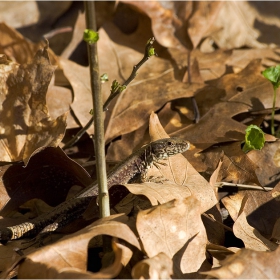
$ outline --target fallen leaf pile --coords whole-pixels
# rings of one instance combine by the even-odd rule
[[[188,140],[192,146],[185,153],[174,156],[148,170],[146,182],[112,186],[110,190],[112,216],[96,220],[90,216],[90,205],[82,217],[42,241],[41,248],[35,240],[13,240],[0,247],[0,264],[1,278],[103,278],[167,279],[222,278],[234,279],[247,278],[280,278],[279,264],[280,224],[280,140],[269,133],[273,99],[273,86],[262,74],[263,69],[280,64],[279,32],[280,20],[274,12],[278,10],[279,2],[267,2],[265,13],[261,2],[217,1],[134,1],[102,2],[96,1],[96,8],[99,39],[97,43],[100,75],[107,72],[110,81],[102,84],[101,92],[104,102],[109,98],[112,80],[125,83],[133,68],[143,57],[146,41],[153,36],[157,39],[154,45],[157,56],[153,56],[139,69],[136,77],[120,95],[112,101],[104,115],[106,150],[108,168],[131,154],[146,143],[171,136]],[[72,148],[63,149],[64,145],[81,129],[86,126],[91,117],[92,99],[86,45],[82,40],[86,19],[80,2],[75,2],[53,7],[55,13],[47,12],[52,8],[46,4],[35,4],[30,1],[29,8],[41,14],[35,23],[19,17],[13,24],[5,17],[5,22],[0,23],[0,183],[1,228],[21,223],[47,212],[93,182],[96,178],[94,148],[91,137],[94,132],[93,124]],[[241,149],[245,138],[245,130],[250,123],[259,126],[265,131],[265,147],[245,153]],[[275,122],[276,135],[279,135],[279,116],[280,100],[277,91]],[[0,11],[13,14],[12,3],[6,6],[0,2]],[[112,251],[103,251],[102,244],[107,240],[112,247]]]

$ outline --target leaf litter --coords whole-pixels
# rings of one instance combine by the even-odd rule
[[[17,251],[24,254],[22,258],[12,249],[22,247],[21,240],[0,246],[2,278],[16,276],[23,278],[203,278],[279,278],[278,260],[279,244],[279,138],[270,135],[269,123],[273,97],[273,86],[260,73],[265,69],[280,62],[278,41],[262,33],[272,21],[279,30],[279,19],[261,12],[258,4],[247,2],[139,2],[117,3],[114,12],[99,3],[97,11],[106,15],[106,21],[100,21],[98,48],[100,74],[108,73],[109,82],[102,85],[103,101],[110,95],[110,84],[115,79],[121,84],[127,79],[133,67],[143,56],[143,38],[155,36],[157,57],[152,58],[140,69],[136,78],[109,107],[104,114],[108,164],[113,165],[147,142],[170,136],[177,136],[191,141],[191,148],[182,155],[171,157],[162,165],[148,169],[147,182],[114,186],[110,192],[114,215],[98,220],[85,214],[90,211],[90,206],[82,217],[46,241],[47,245],[39,248],[32,244],[28,249]],[[55,41],[48,47],[44,41],[34,43],[4,23],[0,23],[0,72],[1,186],[1,226],[9,226],[38,216],[93,182],[95,174],[92,170],[94,154],[90,138],[86,135],[72,148],[62,151],[63,146],[76,130],[87,125],[92,102],[88,66],[79,63],[77,52],[81,44],[84,14],[80,12],[73,27],[73,38],[60,57],[51,50]],[[246,127],[251,124],[261,126],[265,132],[265,144],[263,150],[253,150],[245,154],[242,150]],[[102,255],[103,265],[90,272],[89,265],[101,261],[98,255],[88,256],[88,248],[101,246],[100,235],[113,236],[112,246],[115,258],[108,254]],[[125,18],[132,19],[137,23],[128,30]],[[221,182],[231,184],[235,187],[217,188]],[[276,132],[279,125],[279,114],[275,111]],[[94,131],[91,126],[86,133],[91,135]],[[279,97],[276,101],[276,109],[280,108]],[[79,9],[79,4],[73,4],[72,9]],[[242,190],[241,186],[248,186],[248,190]],[[262,187],[273,188],[265,192]],[[61,32],[59,41],[66,35]],[[194,101],[199,108],[195,112]],[[249,187],[261,187],[252,191]],[[67,17],[67,12],[60,17]]]

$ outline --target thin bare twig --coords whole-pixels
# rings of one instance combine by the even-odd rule
[[[197,123],[199,122],[200,116],[199,108],[198,108],[196,100],[194,96],[192,96],[191,99],[193,107],[194,115],[194,122]],[[188,81],[191,85],[192,82],[191,77],[191,54],[192,53],[188,52]]]
[[[151,49],[153,48],[153,44],[155,40],[154,36],[153,38],[149,39],[146,45],[144,55],[140,62],[134,66],[131,74],[127,80],[121,85],[117,84],[115,88],[114,88],[112,84],[111,94],[106,101],[103,106],[103,111],[107,110],[111,101],[116,97],[123,91],[125,90],[125,89],[137,75],[137,72],[140,68],[153,54],[151,56]],[[85,127],[80,130],[73,138],[64,145],[63,149],[69,148],[75,144],[87,130],[92,124],[94,122],[94,118],[92,117],[85,126]],[[115,80],[113,83],[114,84]]]
[[[215,187],[221,188],[225,186],[230,187],[235,187],[243,189],[249,189],[256,190],[269,191],[273,189],[272,187],[263,187],[255,185],[236,184],[232,183],[224,182],[217,182],[215,185]]]

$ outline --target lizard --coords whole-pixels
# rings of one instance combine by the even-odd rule
[[[9,227],[4,227],[0,228],[0,242],[4,244],[10,240],[18,239],[24,237],[34,236],[34,235],[48,232],[52,232],[66,225],[83,214],[92,199],[98,196],[98,184],[94,182],[73,197],[63,202],[57,206],[51,211],[29,221]],[[129,183],[137,176],[143,176],[152,165],[157,166],[157,163],[163,163],[159,160],[164,160],[173,155],[184,152],[189,149],[190,145],[188,141],[173,137],[156,140],[144,146],[130,155],[129,157],[122,162],[116,165],[107,175],[107,181],[108,189],[115,185]],[[98,207],[96,203],[94,211],[98,212]]]

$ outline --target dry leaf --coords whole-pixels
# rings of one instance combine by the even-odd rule
[[[258,252],[254,250],[242,249],[235,254],[227,258],[222,262],[222,266],[219,268],[213,269],[210,271],[201,273],[220,279],[276,279],[280,277],[280,272],[278,264],[280,249],[279,247],[276,251],[272,252]]]
[[[208,31],[211,26],[217,21],[217,17],[224,4],[223,2],[215,1],[197,1],[199,2],[194,2],[194,10],[189,20],[188,21],[188,33],[191,39],[193,44],[193,48],[197,47],[201,40],[209,34]]]
[[[173,48],[177,48],[183,51],[186,51],[185,47],[188,45],[185,35],[183,31],[183,21],[190,15],[191,11],[191,2],[174,2],[170,1],[166,2],[152,1],[125,1],[123,2],[128,3],[136,7],[146,14],[151,18],[152,22],[152,29],[155,37],[157,41],[161,44],[166,47]],[[178,34],[180,38],[177,38]]]
[[[249,197],[244,208],[244,212],[247,218],[248,223],[262,234],[265,238],[270,238],[273,230],[274,225],[279,217],[279,208],[280,200],[279,202],[280,188],[280,184],[277,184],[272,190],[268,192],[260,191],[246,191],[246,195]]]
[[[25,38],[18,32],[14,29],[10,27],[3,22],[0,22],[0,35],[1,39],[0,46],[0,53],[5,54],[11,59],[21,64],[30,63],[34,56],[34,53],[44,46],[46,42],[41,42],[37,44],[32,43],[32,42]],[[50,60],[52,64],[57,64],[57,59],[54,53],[49,49]]]
[[[26,201],[35,198],[42,199],[53,207],[64,201],[69,190],[74,185],[79,185],[85,187],[92,183],[92,180],[87,172],[81,166],[71,159],[59,148],[53,148],[49,147],[34,155],[30,160],[28,165],[24,167],[23,163],[2,166],[0,173],[1,177],[0,194],[1,199],[0,201],[1,215],[5,216],[18,207]],[[2,222],[0,226],[4,226]],[[55,196],[53,195],[55,191]]]
[[[258,230],[257,230],[248,224],[245,213],[243,211],[239,216],[235,222],[233,226],[233,231],[236,237],[240,238],[244,243],[245,244],[245,248],[250,249],[252,249],[256,251],[273,251],[277,249],[278,245],[270,241],[261,235]]]
[[[225,1],[221,7],[217,16],[210,27],[207,32],[219,47],[229,49],[235,48],[239,48],[245,46],[260,48],[265,47],[265,45],[257,41],[258,36],[259,38],[259,33],[254,27],[254,23],[256,15],[254,11],[246,1],[241,2],[237,1]]]
[[[169,202],[144,211],[140,211],[137,217],[137,230],[145,251],[149,257],[153,257],[161,252],[165,253],[168,257],[172,258],[176,267],[176,271],[173,273],[180,273],[178,272],[187,273],[196,272],[205,260],[205,248],[207,240],[205,229],[200,216],[202,212],[200,203],[194,197],[188,197],[188,198],[177,200],[173,200]],[[194,253],[196,257],[193,258]]]

